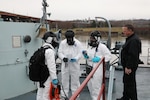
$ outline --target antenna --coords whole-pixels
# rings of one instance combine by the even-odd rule
[[[42,22],[41,21],[43,27],[45,23],[46,25],[46,29],[48,29],[47,24],[47,14],[46,7],[50,7],[49,6],[46,1],[47,0],[43,0],[42,4],[43,8],[43,11]]]

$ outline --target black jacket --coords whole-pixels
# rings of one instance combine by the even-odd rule
[[[122,47],[121,56],[121,61],[123,68],[128,67],[126,68],[131,68],[132,70],[136,70],[138,66],[139,58],[139,56],[141,52],[141,41],[136,34],[132,34],[131,36],[126,38],[126,42],[125,43]]]

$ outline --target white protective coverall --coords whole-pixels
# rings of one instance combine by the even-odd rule
[[[39,86],[39,82],[37,85],[38,89],[37,93],[37,97],[36,100],[51,100],[49,98],[50,84],[53,79],[57,79],[56,73],[56,69],[55,56],[55,50],[52,45],[48,43],[44,43],[43,46],[48,46],[46,45],[50,46],[50,49],[46,49],[45,54],[45,63],[47,66],[49,70],[50,75],[44,84],[45,87],[44,88],[40,88]]]
[[[65,97],[64,93],[65,91],[65,93],[67,96],[68,98],[69,88],[69,83],[70,81],[71,80],[71,88],[72,94],[75,92],[80,85],[79,79],[80,71],[80,66],[79,59],[81,58],[82,54],[82,49],[81,49],[82,47],[81,42],[74,38],[75,43],[73,44],[75,45],[69,45],[67,44],[67,40],[65,39],[62,41],[61,42],[59,46],[58,53],[59,58],[62,60],[61,70],[62,80],[62,84],[64,91],[63,93],[63,89],[61,92],[61,96]],[[76,62],[70,62],[70,58],[71,59],[74,58],[76,59]],[[68,58],[68,62],[64,62],[63,59],[64,57]],[[69,77],[71,77],[71,79],[69,80]]]
[[[106,46],[107,45],[105,45],[101,43],[100,42],[97,50],[97,53],[96,51],[96,47],[93,47],[89,46],[87,50],[87,53],[89,57],[89,59],[87,59],[87,64],[91,66],[95,67],[97,63],[92,62],[92,57],[93,59],[95,55],[96,56],[101,57],[99,58],[105,57],[105,62],[108,62],[111,58],[111,54],[109,50]],[[92,98],[92,100],[97,100],[99,92],[101,87],[102,81],[103,71],[102,64],[101,64],[94,74],[92,78],[89,80],[88,84],[88,88],[90,92],[90,94]]]

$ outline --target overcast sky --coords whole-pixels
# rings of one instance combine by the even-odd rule
[[[134,19],[150,19],[150,0],[46,0],[49,5],[49,7],[47,7],[47,13],[51,13],[51,16],[47,18],[53,20],[64,20],[89,19],[95,19],[95,17],[103,17],[109,20],[115,20]],[[42,1],[44,0],[1,0],[0,3],[0,10],[18,14],[31,16],[40,18],[42,15]]]

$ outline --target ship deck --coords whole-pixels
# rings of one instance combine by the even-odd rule
[[[150,73],[150,67],[144,67],[142,66],[137,69],[136,77],[137,81],[137,87],[138,99],[141,100],[150,100],[150,77],[149,79]],[[122,96],[123,86],[122,79],[123,71],[121,70],[116,69],[114,75],[114,83],[113,87],[112,100],[116,100],[116,98],[120,98]],[[36,90],[19,96],[13,98],[7,99],[5,100],[36,100]],[[91,98],[89,94],[88,88],[86,86],[81,93],[80,96],[80,100],[91,100]],[[107,100],[108,84],[108,79],[110,78],[106,78],[106,100]],[[84,77],[80,77],[80,78],[81,84],[82,82],[85,78]]]

